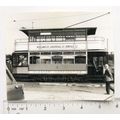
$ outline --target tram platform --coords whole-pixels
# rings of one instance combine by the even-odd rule
[[[22,82],[23,85],[24,83],[24,88],[25,100],[44,100],[51,101],[56,100],[54,101],[59,101],[63,100],[64,101],[69,100],[67,101],[73,100],[77,100],[75,101],[81,100],[85,100],[102,101],[109,101],[113,100],[114,96],[113,92],[112,94],[112,91],[110,95],[106,94],[105,88],[105,84],[101,83],[102,84],[95,83],[97,84],[90,83],[92,84],[85,83],[87,84],[80,83],[82,84],[74,83],[43,83],[35,82],[37,83],[30,82],[32,83]]]

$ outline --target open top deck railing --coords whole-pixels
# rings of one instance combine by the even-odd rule
[[[27,39],[17,39],[16,38],[15,43],[20,43],[33,42],[75,42],[79,41],[83,42],[81,41],[86,41],[86,38],[78,38],[78,40],[60,40],[62,41],[59,40],[57,41],[57,38],[56,40],[52,40],[48,41],[47,40],[43,41],[41,41],[41,39],[34,41],[30,41]],[[102,41],[101,42],[105,41],[105,38],[103,37],[87,37],[87,41],[96,41],[94,42],[98,41]]]
[[[45,41],[29,42],[28,39],[17,39],[15,42],[15,51],[24,50],[36,50],[34,51],[40,50],[44,51],[45,50],[59,50],[57,49],[62,50],[78,50],[93,49],[101,49],[99,50],[103,49],[101,50],[106,49],[107,51],[107,40],[104,39],[104,37],[88,37],[87,40],[84,38],[82,40],[82,38],[78,40],[74,40],[58,41]]]

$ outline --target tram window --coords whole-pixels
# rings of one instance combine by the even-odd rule
[[[30,64],[39,64],[40,62],[40,57],[38,56],[31,56],[30,59]]]
[[[62,64],[62,57],[60,56],[53,56],[52,59],[52,63],[55,64]]]
[[[108,63],[108,61],[107,56],[104,56],[103,60],[104,64]]]
[[[52,53],[50,52],[41,52],[41,55],[50,55]]]
[[[70,41],[74,41],[75,40],[75,36],[67,36],[66,35],[65,40]]]
[[[74,64],[74,59],[64,59],[63,62],[64,60],[64,64]]]
[[[62,36],[56,36],[56,41],[62,41]]]
[[[40,57],[38,56],[35,57],[36,61],[36,64],[39,64],[40,62]]]
[[[103,61],[103,57],[101,56],[99,57],[93,57],[93,64],[98,67],[99,66],[103,66],[104,62]]]
[[[18,66],[18,55],[17,54],[13,54],[13,66]]]
[[[37,36],[36,38],[36,42],[39,42],[40,40],[40,36]]]
[[[93,59],[94,58],[90,57],[88,59],[88,65],[93,65]]]
[[[102,66],[103,66],[103,57],[99,57],[99,65]]]
[[[45,41],[46,40],[45,36],[41,36],[40,41]]]
[[[84,56],[86,55],[86,52],[82,52],[79,51],[75,52],[75,55],[79,55]]]
[[[80,40],[80,38],[85,38],[85,35],[76,35],[76,40]]]
[[[35,37],[34,36],[30,36],[29,40],[30,42],[34,42],[35,41]]]
[[[97,68],[99,63],[98,59],[99,61],[98,57],[93,57],[93,64],[95,67],[96,68]]]
[[[51,41],[55,41],[56,39],[56,37],[55,36],[51,36]]]
[[[37,37],[35,36],[31,36],[30,39],[31,42],[36,42],[37,41]]]
[[[30,59],[30,64],[35,64],[34,60],[34,56],[31,56]]]
[[[21,55],[20,57],[19,55],[19,64],[17,65],[22,66],[27,66],[27,57]]]
[[[46,41],[51,41],[51,36],[46,36]]]
[[[93,57],[89,57],[88,62],[89,65],[94,65],[95,67],[99,67],[104,65],[106,62],[105,63],[106,59],[104,62],[104,57],[102,56],[97,57],[99,56],[95,57],[97,56]]]
[[[80,55],[81,52],[75,52],[76,55]]]
[[[86,56],[76,56],[75,59],[75,64],[87,63],[86,62]]]
[[[51,59],[41,59],[41,64],[51,64]]]
[[[52,63],[55,64],[62,64],[62,60],[58,59],[54,60],[56,59],[52,60]]]
[[[27,53],[22,53],[24,54],[17,54],[13,55],[13,66],[19,66],[23,67],[28,66],[28,58]]]
[[[75,31],[74,34],[77,35],[86,35],[86,34],[85,30],[81,30],[83,31]]]
[[[65,52],[62,54],[67,55],[73,55],[75,53],[73,52]]]
[[[38,52],[31,52],[30,55],[40,55],[40,53]]]
[[[52,52],[52,55],[62,55],[62,52]]]

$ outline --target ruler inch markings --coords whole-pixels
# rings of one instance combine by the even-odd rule
[[[113,101],[106,101],[108,102],[102,101],[51,101],[53,102],[46,101],[36,101],[38,102],[28,101],[20,102],[15,101],[15,102],[10,101],[5,101],[4,104],[4,113],[13,113],[17,114],[28,113],[26,114],[32,113],[30,114],[35,113],[37,114],[42,113],[120,113],[120,109],[119,104],[120,106],[120,100],[115,100]]]

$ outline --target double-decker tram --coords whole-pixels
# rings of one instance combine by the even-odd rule
[[[28,81],[49,82],[95,82],[93,81],[102,82],[103,80],[103,66],[108,60],[108,54],[105,39],[102,37],[95,37],[96,29],[98,28],[92,27],[88,28],[68,28],[64,29],[60,28],[50,29],[22,29],[21,31],[27,35],[29,39],[25,40],[16,40],[15,45],[15,50],[12,55],[12,72],[17,81]]]

